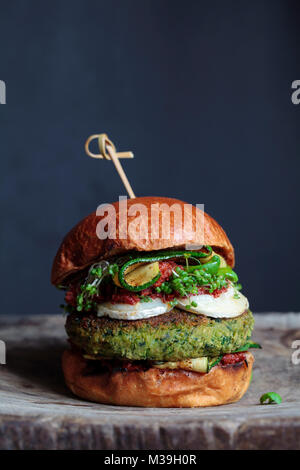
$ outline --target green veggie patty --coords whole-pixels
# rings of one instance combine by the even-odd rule
[[[104,317],[99,318],[94,314],[73,313],[68,316],[66,324],[66,330],[71,342],[88,354],[112,358],[140,360],[176,361],[204,356],[215,356],[232,352],[240,348],[250,339],[254,321],[252,313],[248,310],[238,317],[227,319],[215,319],[182,311],[174,308],[171,312],[144,320],[116,320]]]

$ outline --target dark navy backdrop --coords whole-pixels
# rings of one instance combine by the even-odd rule
[[[194,203],[205,203],[206,210],[223,225],[236,248],[238,272],[254,311],[281,310],[299,310],[299,193],[300,107],[291,103],[291,82],[300,78],[299,41],[300,4],[296,1],[271,1],[130,0],[0,1],[0,78],[7,84],[7,104],[0,107],[1,197],[1,313],[55,313],[62,294],[49,284],[51,263],[62,237],[76,222],[103,202],[112,201],[125,192],[111,164],[90,159],[84,154],[84,141],[93,132],[107,132],[122,150],[132,149],[137,157],[132,161],[124,161],[124,166],[137,195],[166,195]]]

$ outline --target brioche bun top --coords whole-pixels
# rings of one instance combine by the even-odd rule
[[[53,262],[51,281],[54,285],[59,285],[68,280],[69,277],[83,270],[93,263],[130,250],[143,251],[150,251],[174,248],[179,249],[187,249],[187,244],[192,250],[191,246],[210,245],[218,253],[224,257],[230,266],[234,267],[234,250],[226,234],[220,225],[211,217],[194,206],[189,205],[190,209],[189,213],[184,213],[184,202],[175,199],[160,197],[141,197],[127,200],[127,211],[125,218],[128,228],[134,225],[134,230],[128,229],[127,237],[123,239],[120,233],[122,226],[120,203],[116,201],[110,205],[114,207],[116,216],[106,213],[99,215],[94,212],[83,219],[65,236]],[[98,223],[105,218],[108,223],[113,219],[112,224],[115,228],[114,238],[99,239],[96,232]],[[130,207],[135,204],[142,204],[147,210],[147,218],[143,217],[142,212],[130,213]],[[179,205],[182,211],[182,224],[177,220],[170,209],[175,204]],[[162,225],[168,216],[170,221],[168,238],[161,237]],[[156,204],[159,209],[159,216],[151,217],[152,212],[151,208]],[[132,221],[137,223],[131,225]]]

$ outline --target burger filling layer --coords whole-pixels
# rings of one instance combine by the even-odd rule
[[[243,347],[250,339],[254,322],[253,315],[249,310],[238,317],[227,319],[215,319],[187,312],[174,308],[171,312],[144,320],[115,320],[105,317],[100,318],[93,314],[72,314],[68,316],[66,324],[67,333],[72,343],[86,354],[101,357],[133,360],[170,361],[178,361],[203,357],[213,357],[234,352]]]
[[[247,299],[242,293],[237,274],[228,266],[222,256],[214,252],[211,247],[207,246],[200,251],[171,251],[138,253],[134,252],[109,261],[102,261],[93,265],[81,278],[74,280],[67,286],[65,310],[69,313],[66,324],[66,329],[72,345],[80,350],[86,359],[98,362],[102,367],[111,369],[116,366],[128,370],[141,370],[151,367],[162,369],[182,369],[202,373],[207,372],[216,365],[234,363],[245,359],[245,352],[251,347],[259,347],[249,342],[254,322]]]
[[[165,314],[175,306],[186,311],[214,318],[231,318],[241,315],[249,306],[248,300],[240,291],[241,287],[236,274],[226,263],[223,257],[213,252],[212,247],[205,247],[201,252],[173,251],[145,253],[133,253],[125,257],[115,259],[111,262],[103,261],[92,266],[83,282],[71,285],[66,294],[67,309],[71,312],[74,308],[78,311],[94,311],[99,317],[106,316],[114,319],[125,320],[137,320]]]

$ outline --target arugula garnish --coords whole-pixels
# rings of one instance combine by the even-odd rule
[[[208,372],[214,367],[219,364],[223,357],[223,355],[219,356],[217,358],[213,358],[211,363],[209,360],[208,367],[208,371],[206,372]]]
[[[244,346],[233,352],[227,354],[234,354],[238,352],[243,352],[247,351],[252,348],[259,349],[263,348],[258,343],[250,342],[249,342],[244,345]],[[211,358],[211,359],[208,364],[208,372],[214,367],[220,363],[222,359],[225,354],[224,354],[215,358]]]
[[[245,345],[238,349],[233,352],[232,354],[239,352],[244,352],[252,348],[257,349],[262,349],[262,346],[260,344],[252,342],[249,342],[245,344]]]

